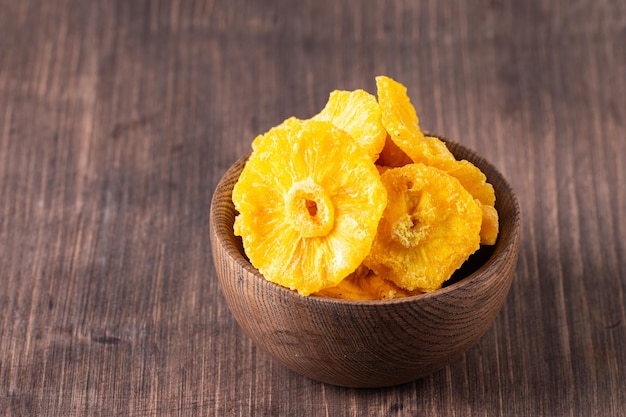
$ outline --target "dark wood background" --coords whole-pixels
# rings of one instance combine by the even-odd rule
[[[138,1],[0,0],[0,416],[225,416],[230,415],[397,416],[626,416],[626,3],[622,1],[514,1],[492,0],[437,1],[275,0]],[[218,286],[209,248],[208,213],[213,190],[224,171],[250,148],[252,138],[292,115],[307,118],[322,109],[330,90],[363,88],[375,92],[374,75],[390,75],[407,86],[424,128],[458,140],[483,154],[499,168],[516,190],[523,214],[523,235],[517,273],[503,310],[481,342],[451,366],[419,381],[386,389],[357,390],[325,385],[290,372],[251,344],[228,310]]]

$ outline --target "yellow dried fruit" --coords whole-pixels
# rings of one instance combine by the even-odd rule
[[[235,220],[234,228],[235,234],[242,237],[244,249],[250,261],[268,280],[307,295],[336,285],[359,266],[369,251],[386,202],[386,193],[371,157],[344,131],[327,122],[291,118],[254,140],[252,152],[233,190],[233,201],[239,213]]]
[[[458,179],[464,187],[473,197],[477,199],[483,204],[493,206],[495,203],[495,191],[492,185],[488,183],[485,174],[477,167],[467,160],[453,160],[434,158],[431,165],[443,170],[452,176]],[[438,140],[437,138],[432,138]]]
[[[252,144],[253,151],[233,191],[233,201],[239,213],[234,224],[235,234],[241,236],[246,254],[252,264],[269,280],[305,295],[311,294],[349,299],[375,299],[403,297],[438,289],[481,244],[495,245],[499,229],[494,190],[480,170],[468,161],[456,159],[441,139],[424,135],[420,128],[418,117],[403,85],[388,77],[376,77],[378,99],[363,90],[332,92],[324,109],[310,120],[288,119],[268,132],[255,138]]]
[[[377,158],[384,145],[387,134],[382,124],[380,107],[375,97],[363,90],[346,91],[336,90],[330,93],[328,101],[322,111],[312,118],[314,120],[327,121],[350,134],[367,152],[374,162]]]
[[[425,136],[420,130],[419,121],[414,108],[408,96],[406,87],[389,77],[379,76],[376,80],[383,124],[390,136],[397,146],[401,150],[414,162],[420,162],[441,169],[459,180],[465,189],[482,204],[493,207],[495,203],[495,192],[492,185],[487,182],[487,178],[477,167],[467,160],[456,160],[454,156],[447,148],[444,142],[435,137]],[[493,217],[484,219],[485,222],[493,222]],[[484,239],[489,242],[492,239]]]
[[[435,159],[444,159],[455,160],[454,156],[439,139],[430,137],[425,137],[419,126],[419,119],[407,93],[406,87],[387,76],[378,76],[376,79],[378,99],[381,110],[382,124],[395,144],[414,162],[419,162],[429,165]]]
[[[458,180],[441,170],[419,163],[387,170],[380,177],[387,191],[388,202],[378,227],[378,231],[370,252],[362,263],[377,274],[393,282],[400,287],[407,290],[432,291],[438,289],[467,258],[479,248],[482,211],[480,206]]]
[[[392,282],[381,277],[362,265],[355,272],[344,279],[335,287],[324,289],[314,295],[336,298],[354,300],[371,300],[390,299],[406,297],[421,294],[421,291],[408,291],[399,287]]]
[[[499,231],[499,217],[497,211],[494,206],[490,205],[482,204],[481,205],[479,201],[482,211],[482,221],[480,235],[481,241],[480,243],[484,245],[495,245]]]

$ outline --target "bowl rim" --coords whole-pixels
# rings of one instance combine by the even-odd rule
[[[218,215],[220,211],[231,210],[236,213],[232,199],[232,190],[238,178],[233,178],[233,174],[237,170],[241,171],[250,155],[250,152],[235,161],[223,175],[216,187],[211,201],[210,214],[211,244],[221,246],[231,260],[254,277],[260,285],[277,292],[282,296],[298,298],[302,301],[308,301],[324,304],[365,306],[372,307],[408,303],[420,300],[426,300],[454,292],[477,281],[492,269],[496,270],[500,265],[497,261],[498,257],[491,255],[486,261],[470,274],[449,285],[433,291],[410,296],[390,299],[368,300],[360,300],[344,299],[312,295],[305,296],[300,294],[296,291],[269,281],[264,278],[258,269],[251,264],[245,254],[225,236],[229,231],[232,237],[241,241],[240,236],[235,236],[231,224],[229,228],[217,224],[216,219],[223,217]],[[426,136],[435,137],[445,142],[449,146],[463,150],[466,159],[473,163],[478,160],[482,166],[481,171],[489,170],[491,174],[489,180],[492,185],[495,179],[506,192],[511,203],[511,233],[509,239],[502,242],[499,237],[493,248],[503,255],[515,249],[520,239],[521,229],[520,209],[518,200],[511,185],[495,166],[488,160],[472,149],[458,142],[436,133],[424,132]],[[227,205],[219,205],[216,198],[222,190],[228,191]]]

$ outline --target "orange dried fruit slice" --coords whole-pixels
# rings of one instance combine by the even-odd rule
[[[392,141],[414,162],[420,162],[440,169],[457,178],[470,194],[484,205],[493,207],[495,203],[495,192],[493,186],[487,182],[487,178],[481,170],[467,160],[457,160],[447,148],[444,142],[435,137],[425,136],[421,130],[416,112],[408,96],[406,87],[389,77],[381,76],[376,78],[378,99],[381,107],[383,125],[388,132]],[[493,217],[485,218],[484,221],[493,225]],[[484,239],[489,242],[492,239]]]
[[[480,235],[481,241],[480,243],[484,245],[495,245],[499,231],[499,218],[498,213],[494,206],[490,205],[482,204],[477,200],[481,206],[482,212],[482,221]]]
[[[386,192],[376,168],[369,155],[344,131],[327,122],[291,118],[254,140],[252,152],[233,190],[233,201],[239,213],[235,220],[234,228],[235,234],[242,237],[245,252],[251,262],[268,280],[306,295],[334,286],[358,267],[369,251],[386,202]]]
[[[421,291],[408,291],[399,287],[392,282],[381,277],[362,265],[355,272],[344,279],[335,287],[328,288],[320,291],[316,295],[335,298],[355,300],[371,300],[390,299],[406,297],[421,294]]]
[[[455,160],[454,156],[441,141],[436,138],[425,137],[419,126],[419,119],[407,93],[405,86],[386,76],[378,76],[376,79],[378,99],[381,110],[381,117],[383,126],[389,134],[391,139],[397,146],[404,153],[414,162],[419,162],[430,165],[434,158]]]
[[[367,152],[373,161],[377,159],[384,145],[387,134],[382,124],[380,107],[375,97],[363,90],[346,91],[336,90],[330,93],[328,101],[322,111],[312,118],[314,120],[327,121],[350,134]]]
[[[459,181],[442,170],[419,163],[415,163],[398,168],[389,169],[380,176],[387,191],[388,202],[378,227],[378,231],[370,252],[362,263],[382,277],[391,281],[405,290],[433,291],[439,288],[467,258],[479,248],[482,210],[470,193],[461,185]]]
[[[485,175],[480,169],[470,162],[466,160],[454,160],[434,158],[431,163],[431,165],[443,170],[452,176],[458,179],[461,183],[472,196],[477,199],[483,204],[493,206],[495,203],[495,191],[492,185],[488,183]],[[438,140],[437,138],[432,138]]]
[[[495,244],[499,229],[498,224],[498,215],[495,206],[495,191],[492,185],[488,183],[485,174],[477,167],[467,160],[456,160],[452,161],[435,159],[431,165],[443,170],[458,180],[463,186],[476,200],[482,208],[482,213],[481,244],[490,245]]]

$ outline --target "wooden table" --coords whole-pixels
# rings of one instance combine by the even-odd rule
[[[305,0],[138,1],[0,0],[0,416],[29,416],[425,415],[441,416],[626,416],[626,3],[619,1],[569,2],[473,0],[446,2]],[[290,116],[310,117],[322,108],[331,90],[362,88],[374,93],[374,75],[390,75],[407,86],[424,129],[440,133],[476,149],[496,165],[516,189],[523,215],[523,235],[517,273],[503,310],[481,342],[454,364],[422,380],[392,388],[361,390],[325,385],[290,372],[254,346],[233,319],[220,292],[210,253],[207,216],[214,187],[230,164],[249,151],[251,139]]]

